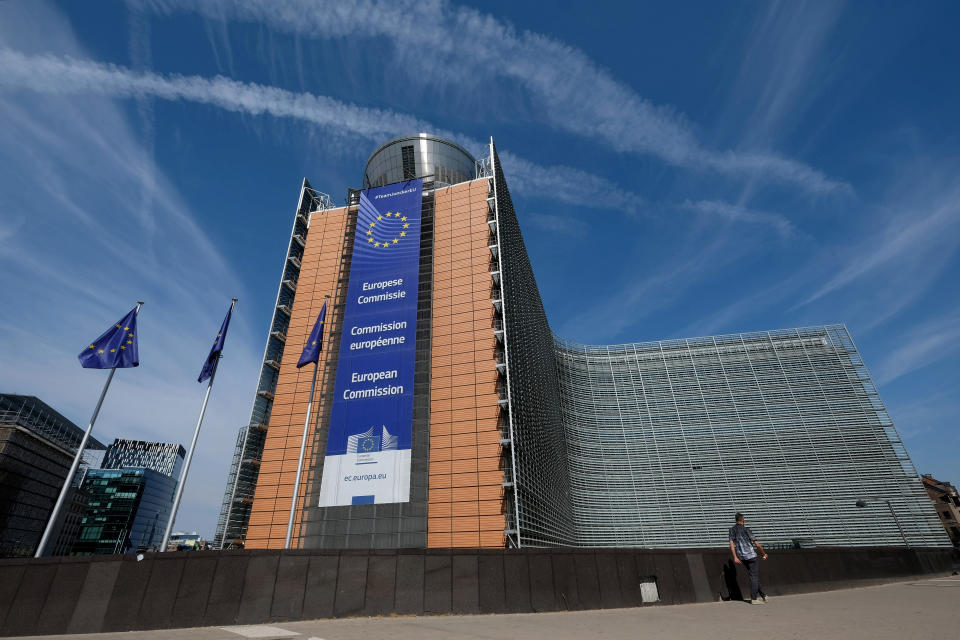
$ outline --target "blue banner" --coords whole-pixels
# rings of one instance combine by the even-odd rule
[[[422,180],[414,180],[361,191],[337,368],[319,506],[405,502],[409,501],[410,467],[418,292]]]

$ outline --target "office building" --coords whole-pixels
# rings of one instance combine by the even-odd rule
[[[901,545],[900,529],[885,508],[856,508],[858,499],[882,497],[896,509],[908,541],[918,547],[950,544],[846,327],[838,325],[620,345],[580,346],[551,333],[499,157],[492,142],[478,160],[453,142],[422,134],[390,140],[372,153],[363,175],[363,190],[349,192],[346,206],[338,207],[303,181],[250,423],[240,430],[215,544],[274,548],[284,545],[313,366],[295,367],[326,296],[330,295],[306,449],[305,470],[295,509],[294,546],[305,548],[600,546],[668,548],[724,546],[733,514],[741,510],[763,541],[775,545]]]
[[[126,467],[119,469],[91,469],[86,473],[82,486],[88,500],[86,511],[80,522],[79,531],[72,544],[70,555],[112,554],[155,550],[161,542],[170,513],[177,484],[177,480],[155,470],[139,467]]]
[[[960,496],[955,486],[951,483],[938,480],[929,474],[923,474],[922,479],[923,485],[930,499],[934,504],[937,513],[954,546],[960,547]]]
[[[100,469],[90,469],[83,478],[81,489],[87,500],[87,505],[79,524],[79,529],[70,546],[70,555],[107,554],[151,550],[161,543],[185,456],[185,449],[180,444],[121,439],[117,439],[106,448]]]
[[[36,397],[12,394],[0,394],[0,557],[32,556],[35,552],[84,433],[82,429]],[[61,512],[61,521],[51,540],[55,543],[61,537],[72,537],[77,519],[85,501],[83,496],[78,494],[74,486]],[[90,464],[90,458],[103,451],[104,445],[94,438],[89,438],[85,454],[85,463],[78,472],[78,478]],[[54,553],[56,549],[48,549],[47,553]]]
[[[104,469],[121,469],[127,467],[138,467],[152,470],[178,480],[186,453],[182,445],[173,443],[151,442],[122,439],[115,439],[113,443],[107,447],[100,467]]]

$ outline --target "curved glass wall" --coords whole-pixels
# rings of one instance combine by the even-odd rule
[[[904,543],[887,499],[912,545],[930,546],[948,543],[923,491],[916,472],[845,327],[833,326],[607,346],[584,346],[555,338],[560,397],[568,460],[570,494],[577,546],[723,547],[735,512],[741,511],[765,546],[899,545]],[[866,509],[855,506],[862,497],[869,499]]]
[[[372,153],[365,168],[363,184],[364,188],[375,187],[420,177],[439,186],[446,186],[474,179],[476,163],[472,155],[455,143],[424,133],[396,138],[383,144]]]

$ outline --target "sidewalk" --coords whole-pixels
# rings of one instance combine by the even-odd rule
[[[309,621],[240,627],[215,627],[142,632],[93,634],[80,636],[28,636],[37,639],[81,638],[85,640],[125,640],[133,638],[151,640],[241,640],[245,638],[315,640],[412,640],[458,638],[504,638],[556,640],[661,638],[673,640],[828,639],[913,640],[954,638],[960,626],[960,575],[855,589],[772,598],[765,606],[751,606],[746,603],[729,602],[578,612],[501,615],[371,618]]]

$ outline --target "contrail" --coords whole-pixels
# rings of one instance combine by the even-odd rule
[[[345,131],[377,143],[394,136],[415,132],[426,131],[456,141],[468,149],[485,149],[485,144],[456,133],[443,130],[415,117],[390,110],[367,108],[308,93],[298,93],[275,87],[237,81],[221,76],[210,78],[136,71],[117,65],[76,58],[47,55],[29,55],[0,47],[0,87],[8,89],[25,89],[48,94],[93,94],[116,98],[136,98],[149,97],[173,101],[179,100],[218,107],[232,112],[295,119],[340,132]],[[562,202],[589,204],[633,212],[642,200],[638,195],[622,189],[610,180],[565,166],[544,167],[508,154],[503,154],[504,164],[509,167],[513,187],[518,191]]]
[[[377,38],[393,45],[392,56],[411,62],[404,67],[449,85],[462,85],[465,78],[492,78],[518,85],[539,109],[545,125],[596,141],[617,152],[654,156],[674,167],[710,171],[734,177],[758,177],[767,181],[793,185],[813,194],[853,191],[849,184],[830,178],[810,166],[775,153],[708,149],[701,144],[689,122],[669,106],[656,105],[613,76],[580,49],[540,33],[521,30],[495,16],[440,0],[370,0],[349,3],[325,0],[203,0],[127,0],[131,5],[161,13],[195,12],[211,20],[258,23],[303,38]]]

